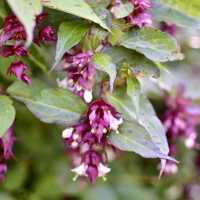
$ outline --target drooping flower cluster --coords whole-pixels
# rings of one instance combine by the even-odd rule
[[[0,56],[4,57],[15,56],[21,57],[22,56],[28,56],[28,52],[24,45],[24,40],[26,40],[26,33],[24,27],[21,23],[16,16],[12,15],[13,16],[9,16],[5,17],[3,24],[2,31],[0,34]],[[26,73],[28,68],[25,64],[20,61],[17,61],[13,63],[12,62],[8,70],[8,74],[11,75],[15,75],[17,79],[18,79],[25,82],[25,83],[30,84],[31,80]],[[50,26],[46,26],[39,31],[38,35],[34,39],[35,43],[40,44],[40,42],[44,42],[46,41],[48,42],[57,40],[56,39],[56,32],[54,28]],[[38,25],[43,22],[47,15],[46,13],[42,13],[36,17],[36,25]],[[10,43],[9,45],[5,44],[9,41],[12,42],[12,46]]]
[[[61,87],[70,89],[70,90],[84,99],[87,103],[91,102],[92,98],[92,90],[94,82],[94,78],[96,71],[94,66],[92,63],[92,57],[93,53],[89,51],[87,52],[82,52],[78,51],[80,52],[74,52],[71,54],[67,53],[64,57],[64,64],[63,69],[66,75],[66,78],[61,81],[58,80],[58,85]]]
[[[171,154],[173,157],[176,151],[176,143],[179,138],[183,138],[184,141],[187,148],[192,149],[194,149],[197,145],[196,141],[197,137],[196,126],[199,124],[200,120],[200,107],[193,104],[192,100],[184,97],[184,90],[182,87],[178,89],[176,97],[168,97],[166,101],[166,111],[163,116],[162,119],[164,126],[165,127],[168,140]],[[175,164],[168,161],[166,169],[166,174],[170,174],[168,173],[173,172],[175,173],[178,170],[174,169],[177,168],[173,165]]]
[[[116,131],[117,133],[119,126],[124,122],[119,114],[115,109],[115,108],[108,104],[102,99],[98,99],[90,103],[89,106],[88,111],[81,121],[77,124],[63,131],[62,137],[63,137],[69,149],[77,151],[81,158],[79,164],[76,164],[75,168],[71,170],[79,176],[85,176],[89,178],[91,182],[95,182],[97,177],[103,177],[111,170],[103,164],[107,161],[107,156],[103,156],[106,154],[106,148],[113,147],[107,142],[107,137],[111,131]]]
[[[13,127],[9,128],[4,136],[0,138],[0,181],[4,180],[5,174],[7,171],[7,167],[6,160],[11,159],[13,157],[13,153],[12,150],[15,139],[13,135],[13,128],[11,128]]]
[[[132,25],[135,26],[140,27],[138,28],[145,27],[151,27],[152,25],[152,19],[151,14],[147,11],[150,9],[151,5],[151,4],[150,0],[130,0],[130,1],[133,5],[134,6],[134,10],[130,15],[126,17],[127,22]]]

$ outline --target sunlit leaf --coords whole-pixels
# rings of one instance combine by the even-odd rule
[[[57,0],[51,0],[45,1],[47,0],[42,0],[43,5],[50,8],[55,9],[81,17],[92,21],[98,24],[104,28],[108,30],[109,29],[108,27],[95,12],[89,5],[88,3],[87,3],[83,0],[75,0],[77,1],[72,0],[68,0],[67,2],[64,0],[55,1]]]
[[[123,37],[121,38],[119,43],[123,46],[127,48],[135,50],[140,53],[144,54],[146,57],[150,59],[150,60],[163,62],[177,60],[183,59],[183,55],[180,52],[180,50],[177,43],[175,39],[169,36],[169,35],[158,30],[145,28],[135,31],[129,32],[123,35]]]
[[[0,96],[0,125],[1,123],[0,128],[0,137],[2,137],[11,126],[13,124],[15,117],[15,109],[13,105],[12,106],[12,101],[9,97],[5,96]]]
[[[116,71],[116,67],[114,63],[112,61],[111,57],[109,55],[101,53],[96,53],[93,57],[93,61],[95,65],[97,68],[98,69],[105,72],[109,75],[110,79],[110,88],[112,91],[114,83],[116,76],[117,72]]]
[[[39,0],[35,0],[34,2],[30,0],[19,0],[21,1],[15,0],[7,0],[8,3],[15,14],[19,19],[24,26],[27,36],[26,46],[29,46],[31,43],[33,39],[33,31],[35,27],[35,21],[36,15],[40,14],[42,12],[42,8],[41,1]]]
[[[81,114],[85,111],[85,104],[81,99],[70,92],[66,90],[58,89],[46,88],[41,82],[37,81],[33,81],[32,85],[28,86],[21,82],[17,82],[10,86],[8,89],[9,94],[18,100],[26,104],[29,110],[38,118],[42,121],[48,123],[52,123],[65,124],[65,125],[74,123],[75,121],[79,119]]]
[[[86,25],[84,23],[74,22],[63,22],[60,26],[58,32],[58,39],[56,47],[56,52],[54,68],[56,66],[64,54],[66,52],[74,46],[78,44],[85,34],[88,29]]]

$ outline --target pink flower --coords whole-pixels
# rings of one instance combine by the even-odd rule
[[[66,54],[64,57],[64,70],[66,74],[66,78],[61,81],[58,80],[58,85],[61,87],[70,89],[70,90],[84,99],[87,103],[91,102],[92,98],[92,90],[94,82],[94,78],[96,71],[96,70],[93,64],[91,58],[93,54],[90,52],[81,52],[77,53],[71,54]]]
[[[173,36],[177,35],[176,34],[177,28],[175,24],[165,22],[161,22],[160,26],[160,30],[164,32],[168,33]]]
[[[27,84],[31,84],[31,79],[26,75],[26,71],[29,70],[27,65],[26,65],[22,62],[20,61],[16,61],[18,62],[11,63],[10,67],[8,69],[7,73],[10,75],[15,75],[17,79],[22,81],[26,83]]]
[[[146,27],[151,27],[152,25],[152,19],[150,13],[149,14],[148,10],[151,6],[151,4],[149,0],[130,0],[130,1],[133,5],[134,6],[134,10],[130,15],[126,17],[127,22],[132,25],[134,26],[138,26],[139,28]]]
[[[123,121],[119,114],[115,109],[115,108],[101,99],[100,99],[92,102],[89,106],[88,112],[87,115],[91,129],[91,133],[96,135],[98,142],[101,142],[102,139],[104,134],[106,134],[111,131],[118,131],[119,126],[121,125]]]
[[[13,127],[9,128],[4,136],[0,138],[0,181],[4,180],[5,174],[7,172],[7,168],[6,161],[7,160],[13,157],[13,153],[12,150],[15,139],[15,137],[13,135],[13,128],[11,128]]]
[[[102,99],[98,99],[90,103],[89,106],[88,111],[78,124],[68,128],[63,131],[62,136],[65,142],[70,150],[70,155],[73,156],[80,157],[81,161],[77,164],[77,161],[75,164],[75,168],[71,170],[76,173],[78,177],[79,176],[85,176],[89,178],[91,182],[95,182],[97,177],[103,177],[111,170],[103,164],[110,159],[110,156],[106,156],[106,160],[103,160],[103,154],[105,158],[105,156],[109,152],[108,149],[113,149],[112,145],[109,144],[107,140],[107,135],[113,131],[117,132],[119,127],[123,121],[116,109]],[[74,158],[73,160],[78,160]],[[98,152],[95,150],[98,149]]]
[[[17,18],[16,16],[12,15],[13,16],[9,16],[5,17],[3,24],[2,31],[2,33],[0,35],[0,46],[8,40],[12,40],[10,39],[17,40],[25,40],[26,38],[26,34],[25,30],[23,26]]]
[[[94,151],[87,151],[82,157],[82,159],[81,164],[77,167],[71,170],[73,172],[77,174],[77,176],[75,176],[75,180],[78,176],[84,176],[88,177],[91,182],[94,183],[96,182],[97,177],[105,177],[106,174],[110,172],[110,168],[106,167],[103,163],[101,155]]]
[[[5,57],[14,56],[12,55],[21,56],[25,56],[27,55],[27,51],[24,47],[23,45],[6,45],[2,47],[2,51],[0,53],[1,56]]]
[[[45,19],[48,15],[48,13],[43,12],[37,16],[36,17],[36,22],[37,24],[41,24]]]
[[[56,34],[56,30],[51,26],[49,25],[45,27],[39,32],[39,41],[46,42],[53,42],[57,40]]]
[[[7,171],[7,165],[4,163],[0,163],[0,181],[3,181],[5,179],[5,175]]]
[[[184,97],[183,95],[184,91],[183,88],[179,88],[177,95],[175,98],[172,97],[168,97],[166,101],[166,111],[163,116],[162,119],[164,125],[167,133],[167,137],[169,141],[174,141],[178,139],[179,138],[183,138],[185,141],[185,145],[190,149],[195,147],[196,145],[196,140],[197,136],[196,127],[199,124],[200,120],[200,107],[198,106],[193,105],[192,100]]]
[[[142,10],[146,10],[150,8],[151,8],[151,4],[150,0],[130,0],[130,1],[135,7],[134,8],[135,10],[139,10],[139,8],[142,12]]]

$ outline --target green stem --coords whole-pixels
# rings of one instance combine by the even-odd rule
[[[47,70],[45,65],[36,59],[33,55],[29,53],[29,59],[37,65],[38,65],[38,68],[39,66],[41,70],[45,73],[47,73]]]

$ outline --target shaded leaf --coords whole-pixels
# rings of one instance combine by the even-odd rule
[[[106,36],[107,36],[107,32],[102,29],[94,27],[89,31],[89,32],[86,37],[85,36],[82,42],[82,49],[85,51],[90,51],[95,52],[98,48],[99,47],[102,45],[102,41],[105,40]]]
[[[9,94],[18,100],[23,102],[34,115],[42,121],[48,123],[55,123],[68,125],[73,123],[80,118],[80,115],[84,112],[86,107],[82,100],[67,90],[47,88],[39,81],[33,81],[32,85],[28,86],[21,82],[17,82],[10,86],[8,89]]]
[[[113,7],[111,11],[112,11],[112,12],[115,17],[116,18],[118,19],[123,18],[127,16],[131,13],[133,12],[134,8],[133,4],[130,2],[125,2],[127,3],[122,3]]]
[[[175,39],[168,35],[168,34],[155,29],[144,28],[136,31],[127,32],[129,33],[124,34],[119,43],[123,46],[130,49],[135,50],[140,53],[144,54],[146,57],[150,59],[150,60],[163,62],[177,60],[183,59],[183,55],[180,52],[180,50],[177,43]]]
[[[75,0],[77,1],[72,0],[68,0],[67,3],[67,7],[66,5],[66,1],[64,0],[58,0],[60,1],[53,0],[49,0],[47,1],[43,0],[42,2],[44,6],[54,9],[55,9],[81,17],[92,21],[98,24],[104,28],[108,30],[109,30],[108,26],[104,23],[91,7],[90,8],[89,4],[82,0]]]
[[[181,12],[187,15],[192,17],[196,17],[200,19],[200,14],[199,9],[200,11],[200,5],[199,0],[186,0],[182,1],[178,0],[155,0],[155,2],[157,2],[163,5],[165,5],[176,10]]]
[[[101,53],[96,53],[93,57],[93,63],[95,64],[96,68],[107,73],[109,75],[110,79],[110,87],[111,91],[112,91],[115,79],[117,74],[116,70],[116,66],[112,61],[111,57],[109,55]]]
[[[0,137],[2,137],[11,126],[13,124],[15,117],[15,109],[13,105],[12,106],[12,101],[9,97],[5,96],[0,96],[0,124],[1,122],[0,129]]]
[[[151,104],[148,100],[147,98],[142,95],[140,97],[140,105],[138,114],[137,112],[136,112],[133,100],[127,94],[125,90],[125,88],[121,87],[123,88],[118,89],[111,95],[112,94],[107,94],[107,99],[112,105],[116,107],[119,112],[122,113],[123,118],[127,121],[132,123],[132,122],[136,121],[139,125],[143,127],[146,132],[147,133],[148,133],[153,143],[157,148],[161,152],[156,152],[164,155],[168,155],[169,150],[167,141],[163,125],[157,117],[153,108]]]
[[[142,76],[149,77],[158,78],[160,74],[160,71],[154,63],[148,59],[143,56],[143,55],[125,48],[123,47],[112,47],[105,50],[104,53],[108,54],[112,59],[112,62],[116,64],[119,67],[123,66],[123,64],[128,64],[128,65],[132,70],[135,74],[141,74]]]
[[[141,93],[140,90],[141,90],[139,81],[135,78],[129,77],[127,79],[127,93],[128,95],[132,100],[135,107],[136,113],[138,113],[140,108],[140,97]]]
[[[154,19],[155,20],[159,21],[163,21],[176,24],[177,25],[183,27],[198,29],[200,28],[200,18],[199,20],[193,17],[186,15],[178,10],[177,10],[173,7],[175,6],[171,7],[164,3],[160,3],[162,4],[154,4],[152,9],[151,10],[152,15]]]
[[[167,159],[168,157],[167,155],[162,153],[158,147],[156,145],[150,135],[145,129],[145,128],[140,125],[136,122],[134,121],[130,121],[132,122],[125,121],[122,126],[119,130],[119,133],[117,134],[113,132],[110,137],[110,141],[114,146],[123,151],[127,151],[134,152],[145,158],[160,158]]]

